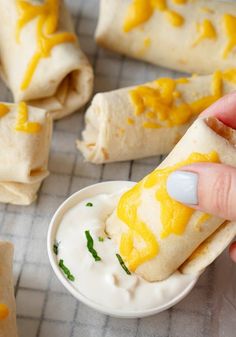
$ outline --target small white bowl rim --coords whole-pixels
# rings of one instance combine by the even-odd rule
[[[67,210],[69,209],[78,202],[101,193],[114,193],[116,186],[120,188],[131,187],[135,185],[135,182],[127,181],[107,181],[94,184],[86,187],[74,193],[61,204],[53,216],[49,226],[47,238],[47,249],[50,263],[58,279],[69,292],[78,300],[90,307],[104,314],[115,317],[124,318],[139,318],[154,315],[170,308],[179,302],[188,295],[198,280],[199,276],[198,274],[179,295],[166,303],[166,304],[149,309],[140,310],[138,311],[119,309],[115,309],[109,308],[95,302],[78,291],[74,287],[64,276],[61,272],[57,262],[56,256],[53,251],[53,244],[55,240],[55,236],[60,220]],[[91,191],[96,190],[96,189],[100,190],[95,193]],[[84,196],[87,192],[88,196]]]

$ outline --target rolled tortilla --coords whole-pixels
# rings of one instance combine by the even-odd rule
[[[170,78],[162,79],[136,87],[121,89],[105,93],[100,93],[95,96],[86,114],[86,127],[82,134],[82,141],[78,141],[77,145],[79,149],[83,154],[86,160],[96,163],[100,163],[129,160],[168,153],[183,135],[189,126],[197,116],[201,112],[223,95],[236,89],[236,72],[232,70],[223,72],[216,71],[214,75],[186,78],[180,78],[175,80]]]
[[[9,242],[0,241],[0,256],[1,260],[0,269],[0,337],[18,337],[17,331],[16,320],[16,307],[14,293],[13,276],[12,272],[13,264],[12,266],[13,260],[13,245]]]
[[[219,162],[236,167],[236,131],[224,125],[215,118],[211,117],[206,119],[197,119],[173,150],[158,168],[122,196],[115,211],[108,220],[106,229],[110,236],[119,242],[120,253],[128,267],[149,281],[158,281],[167,278],[175,271],[190,257],[189,263],[182,268],[186,272],[200,272],[218,255],[235,235],[236,231],[235,223],[228,223],[229,232],[224,229],[226,219],[221,219],[215,216],[196,211],[170,198],[167,192],[166,183],[169,174],[182,166],[196,162]],[[196,255],[192,255],[200,249],[201,244],[205,244],[204,256],[201,262],[201,250],[196,261]],[[195,265],[191,264],[191,255],[195,258]],[[216,230],[220,230],[220,235],[217,234]],[[211,237],[210,242],[205,241]],[[209,252],[206,251],[210,246]]]
[[[47,168],[52,129],[52,120],[50,115],[44,110],[27,106],[24,102],[17,104],[12,104],[0,103],[0,172],[0,182],[34,183],[41,182],[48,174]],[[1,111],[5,111],[4,115],[1,116]]]
[[[27,106],[24,102],[17,104],[0,103],[0,181],[0,202],[22,205],[29,205],[34,201],[41,183],[48,175],[48,161],[52,130],[52,119],[49,113],[44,110]]]
[[[0,202],[3,203],[8,203],[12,204],[25,206],[29,205],[33,202],[35,201],[40,185],[40,183],[27,184],[17,183],[13,183],[9,182],[3,183],[0,182]]]
[[[0,46],[1,74],[7,85],[11,90],[13,94],[15,102],[26,101],[32,106],[39,107],[50,111],[54,119],[61,118],[81,108],[88,100],[92,92],[93,84],[93,71],[86,57],[82,51],[75,35],[69,13],[63,1],[59,0],[32,1],[18,0],[0,0],[0,20],[1,24],[0,37]]]
[[[158,65],[185,72],[203,74],[209,74],[218,69],[226,69],[235,67],[235,50],[236,42],[235,38],[236,24],[236,3],[234,2],[203,0],[185,0],[181,1],[171,0],[100,0],[100,9],[99,20],[96,32],[96,39],[99,45],[117,52]]]

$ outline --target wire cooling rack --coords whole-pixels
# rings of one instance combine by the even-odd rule
[[[141,319],[117,319],[96,312],[75,300],[63,287],[56,278],[49,264],[46,247],[46,236],[50,218],[59,205],[72,193],[84,187],[97,182],[109,180],[130,180],[137,181],[157,166],[162,158],[158,157],[119,163],[95,166],[84,162],[82,157],[75,147],[75,142],[84,126],[83,111],[55,123],[50,160],[50,175],[43,183],[37,201],[29,207],[24,207],[0,204],[0,238],[12,241],[15,246],[14,268],[15,288],[17,303],[17,320],[20,337],[98,337],[102,336],[111,337],[210,337],[234,337],[236,326],[232,325],[235,321],[235,312],[236,292],[231,283],[230,293],[226,294],[227,286],[227,279],[232,279],[236,286],[235,268],[230,263],[228,258],[223,256],[203,274],[196,286],[187,298],[173,308],[155,316]],[[151,80],[161,76],[169,76],[176,77],[181,74],[165,69],[156,67],[129,59],[103,50],[96,46],[93,37],[97,19],[99,0],[69,0],[68,4],[74,17],[76,30],[79,36],[81,46],[88,56],[95,72],[95,92],[106,91]],[[0,100],[11,101],[11,95],[2,83],[0,83]],[[222,283],[226,295],[221,297]],[[230,323],[232,327],[232,335],[229,329]]]

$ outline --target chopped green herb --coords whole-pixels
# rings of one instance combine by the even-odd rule
[[[74,281],[75,279],[75,278],[71,273],[69,269],[64,265],[64,260],[60,259],[59,264],[59,266],[70,281]]]
[[[127,267],[126,266],[122,258],[119,254],[116,254],[116,256],[121,266],[125,271],[128,275],[131,275],[131,273]]]
[[[98,255],[96,251],[93,246],[94,242],[92,236],[91,236],[89,231],[87,231],[89,230],[85,231],[85,235],[87,239],[87,247],[89,251],[92,255],[94,257],[95,261],[101,261],[101,259]]]
[[[55,255],[58,255],[58,250],[59,246],[60,242],[59,244],[56,240],[53,246],[53,251]]]
[[[89,201],[86,205],[86,207],[93,207],[93,204],[90,202]]]
[[[99,236],[98,238],[99,242],[103,242],[104,240],[104,238]]]

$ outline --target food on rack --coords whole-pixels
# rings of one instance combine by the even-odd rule
[[[13,265],[13,245],[9,242],[4,241],[0,241],[0,256],[1,260],[0,269],[0,337],[17,337],[16,314],[16,307],[14,294],[13,275],[12,271]]]
[[[45,109],[51,112],[53,118],[58,119],[63,117],[79,109],[87,102],[91,95],[93,84],[93,71],[86,57],[80,47],[72,25],[70,15],[63,1],[57,0],[31,1],[19,0],[0,0],[0,19],[1,23],[0,38],[0,45],[1,75],[12,92],[14,97],[15,102],[24,101],[28,102],[30,105]]]
[[[185,72],[203,74],[209,74],[218,69],[224,69],[235,68],[236,46],[236,3],[232,2],[205,0],[181,0],[183,1],[167,0],[100,0],[100,9],[99,20],[96,32],[96,39],[99,45],[117,52],[158,65]]]
[[[169,174],[185,165],[200,162],[224,163],[236,167],[236,131],[228,127],[213,117],[197,119],[173,150],[157,169],[148,175],[131,189],[122,195],[115,210],[107,222],[106,229],[109,235],[119,243],[119,252],[129,270],[136,273],[149,281],[154,281],[166,279],[182,265],[182,273],[193,273],[200,272],[215,259],[236,235],[236,222],[230,222],[212,215],[194,210],[172,199],[167,192],[166,184]]]
[[[96,95],[86,114],[86,127],[82,134],[83,140],[77,142],[78,147],[83,154],[86,160],[96,163],[101,163],[128,160],[163,154],[168,153],[183,135],[189,126],[200,113],[223,95],[236,89],[236,70],[232,70],[223,72],[217,71],[212,75],[179,79],[163,78],[157,80],[137,87],[121,89],[105,93],[100,93]]]
[[[44,110],[28,106],[23,102],[16,104],[0,103],[0,141],[1,145],[0,150],[0,202],[7,202],[15,204],[20,204],[27,205],[34,201],[38,189],[41,183],[49,174],[47,167],[51,139],[52,127],[52,119],[49,113]]]

